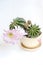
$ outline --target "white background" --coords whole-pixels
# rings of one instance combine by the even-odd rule
[[[26,51],[17,45],[12,45],[4,43],[2,39],[3,30],[6,29],[10,28],[9,27],[9,25],[13,18],[20,17],[22,17],[26,19],[27,21],[29,19],[33,22],[31,23],[35,23],[39,25],[40,25],[42,32],[43,32],[43,0],[0,0],[0,65],[43,65],[43,33],[42,35],[42,43],[41,47],[35,50],[34,52],[30,51]]]

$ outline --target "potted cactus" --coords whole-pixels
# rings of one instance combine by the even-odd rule
[[[30,20],[29,19],[26,23],[25,19],[17,17],[18,18],[14,19],[12,23],[11,23],[9,27],[10,29],[14,29],[16,25],[18,27],[19,26],[23,28],[27,34],[26,36],[25,34],[21,40],[21,46],[24,48],[29,49],[33,49],[39,47],[41,44],[41,37],[40,39],[41,35],[41,32],[39,26],[35,24],[32,24]]]
[[[41,32],[39,26],[38,27],[35,23],[34,25],[31,25],[30,28],[29,26],[27,30],[26,30],[28,34],[22,38],[22,39],[21,43],[22,47],[29,49],[33,49],[39,47],[41,44]]]

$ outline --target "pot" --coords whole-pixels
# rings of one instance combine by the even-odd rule
[[[33,49],[37,48],[41,46],[41,35],[35,38],[29,38],[25,36],[21,39],[21,46],[24,48],[29,49]]]

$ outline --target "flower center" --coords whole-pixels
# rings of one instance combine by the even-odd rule
[[[11,38],[14,36],[13,33],[9,33],[8,36]]]

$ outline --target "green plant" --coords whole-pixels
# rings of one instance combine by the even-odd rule
[[[10,25],[9,24],[9,29],[14,29],[16,25],[17,27],[20,26],[21,27],[26,31],[31,24],[31,21],[29,19],[26,23],[25,19],[17,17],[18,18],[13,19],[13,23],[12,21]]]
[[[28,35],[27,36],[31,38],[38,37],[41,33],[39,26],[38,27],[35,23],[34,25],[31,25],[30,28],[29,26],[27,31]]]
[[[12,21],[11,24],[9,26],[10,29],[14,29],[16,25],[17,26],[20,26],[24,28],[24,23],[26,23],[25,19],[17,17],[18,18],[13,19],[13,23]]]

